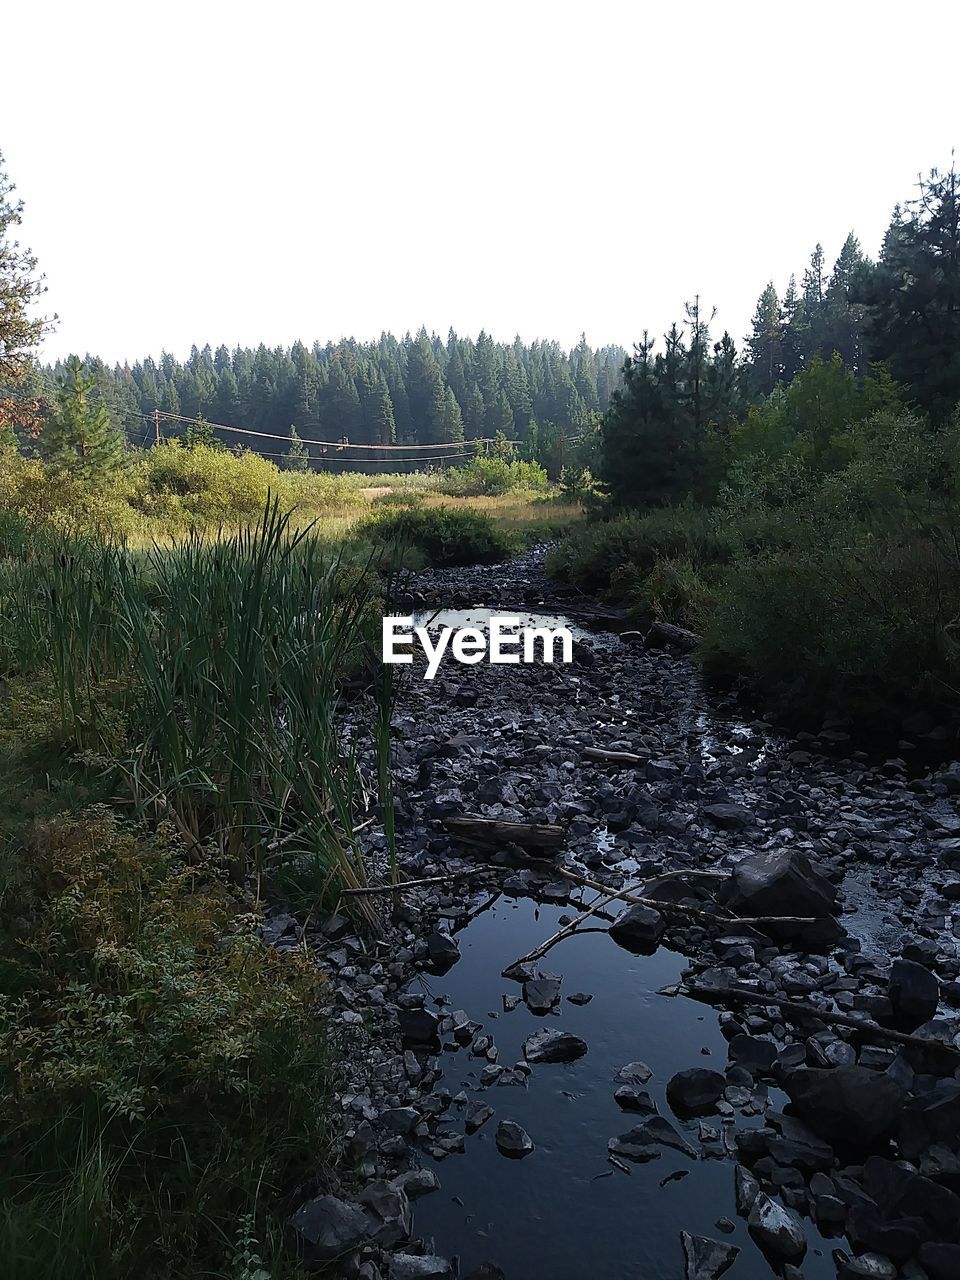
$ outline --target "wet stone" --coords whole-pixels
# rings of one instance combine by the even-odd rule
[[[584,1055],[587,1051],[587,1045],[585,1041],[570,1032],[555,1030],[544,1030],[533,1033],[523,1043],[523,1055],[528,1063],[561,1063],[570,1062]]]
[[[501,1153],[509,1158],[522,1158],[534,1151],[534,1143],[524,1129],[514,1121],[500,1121],[497,1128],[495,1140],[498,1149]]]

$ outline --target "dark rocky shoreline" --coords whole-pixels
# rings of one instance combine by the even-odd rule
[[[451,1009],[414,980],[455,967],[472,920],[497,898],[527,898],[574,918],[595,896],[515,848],[465,844],[450,837],[444,820],[465,813],[511,821],[561,824],[567,833],[556,864],[614,890],[634,884],[657,906],[613,903],[590,924],[609,928],[611,957],[668,949],[690,959],[679,979],[718,1011],[728,1062],[679,1064],[659,1109],[646,1090],[642,1061],[608,1086],[623,1114],[620,1130],[598,1135],[619,1178],[667,1151],[730,1165],[730,1211],[746,1222],[756,1255],[724,1239],[735,1226],[719,1202],[712,1236],[686,1231],[675,1240],[677,1278],[778,1274],[797,1280],[827,1239],[834,1253],[816,1273],[851,1280],[955,1280],[960,1271],[960,769],[949,765],[918,777],[904,758],[870,759],[829,728],[798,743],[759,719],[743,724],[704,692],[690,659],[602,630],[578,640],[572,666],[505,667],[444,665],[434,682],[405,678],[394,722],[398,828],[403,878],[449,877],[448,882],[412,889],[383,937],[366,941],[340,916],[309,923],[308,938],[331,984],[333,1022],[344,1041],[344,1156],[340,1173],[303,1186],[289,1222],[308,1266],[348,1277],[520,1275],[489,1240],[489,1268],[458,1271],[454,1249],[441,1256],[417,1236],[416,1198],[435,1192],[447,1159],[470,1161],[470,1144],[489,1137],[504,1158],[536,1160],[538,1136],[515,1122],[500,1099],[536,1085],[542,1062],[584,1059],[563,1011],[596,993],[570,991],[559,980],[570,939],[502,981],[502,1017],[518,1005],[551,1021],[515,1062],[500,1059],[497,1016],[486,1009]],[[535,552],[504,568],[424,573],[413,585],[409,607],[493,606],[560,612],[596,628],[617,618],[545,581]],[[278,910],[266,924],[266,939],[280,948],[300,945],[301,922]],[[639,756],[631,766],[584,758],[584,747]],[[811,916],[817,923],[740,924],[742,916]],[[886,1039],[882,1029],[944,1044],[942,1049]],[[458,1087],[463,1062],[471,1066],[471,1090]],[[545,925],[530,937],[531,947],[553,931]]]

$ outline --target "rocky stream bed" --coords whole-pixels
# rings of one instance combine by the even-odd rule
[[[403,879],[444,879],[407,890],[380,937],[363,936],[342,914],[308,921],[306,939],[330,982],[332,1024],[344,1047],[342,1167],[304,1185],[289,1207],[289,1229],[308,1269],[369,1280],[432,1277],[678,1280],[756,1280],[776,1274],[787,1280],[960,1280],[960,767],[918,768],[908,749],[887,758],[853,750],[841,725],[792,737],[704,692],[691,659],[617,630],[610,614],[547,583],[534,551],[505,567],[420,574],[409,604],[418,610],[516,608],[525,616],[568,616],[579,626],[572,665],[464,666],[447,660],[434,681],[406,677],[394,719],[398,831]],[[460,815],[563,827],[560,847],[544,850],[506,840],[464,842],[447,824]],[[302,946],[304,922],[278,907],[265,924],[264,940],[281,949]],[[539,958],[516,963],[592,906],[593,914]],[[371,835],[371,857],[385,857],[382,837]],[[626,889],[644,904],[609,897]]]

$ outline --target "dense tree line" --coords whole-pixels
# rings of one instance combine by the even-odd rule
[[[238,349],[194,347],[185,363],[167,355],[113,368],[88,355],[84,367],[95,378],[103,400],[132,444],[150,441],[153,411],[242,427],[260,434],[250,437],[212,431],[231,446],[243,443],[267,455],[289,455],[295,466],[306,466],[322,452],[300,442],[320,439],[375,446],[401,444],[437,445],[439,453],[460,442],[499,436],[521,442],[532,441],[548,422],[562,434],[577,434],[608,408],[626,355],[620,347],[591,348],[583,339],[568,353],[555,342],[497,343],[483,331],[475,341],[450,331],[445,341],[423,330],[399,340],[388,333],[372,344],[348,340],[309,347]],[[42,370],[43,388],[51,402],[67,367],[58,364]],[[323,459],[338,464],[379,456],[345,448]],[[178,434],[183,427],[169,423],[168,434]]]
[[[854,424],[883,409],[909,408],[934,428],[950,419],[960,403],[960,190],[955,170],[921,179],[918,198],[896,208],[876,263],[865,257],[855,236],[849,234],[831,271],[826,270],[822,247],[817,244],[799,286],[792,276],[781,299],[771,281],[760,295],[742,357],[728,334],[713,343],[699,301],[688,306],[685,324],[671,327],[657,351],[646,333],[624,365],[622,386],[614,392],[601,429],[597,472],[620,505],[648,505],[690,497],[708,501],[725,481],[731,466],[746,457],[780,457],[787,451],[822,469],[842,460],[832,441]]]

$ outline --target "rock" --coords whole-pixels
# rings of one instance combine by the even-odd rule
[[[870,1156],[864,1164],[864,1190],[876,1202],[885,1218],[919,1219],[924,1223],[930,1236],[941,1241],[960,1243],[960,1197],[948,1188],[900,1164],[881,1156]]]
[[[579,1058],[587,1052],[587,1045],[584,1040],[570,1032],[548,1029],[532,1033],[523,1043],[523,1056],[529,1063],[560,1063],[569,1062]]]
[[[742,806],[734,804],[715,804],[704,806],[702,811],[703,815],[718,827],[725,830],[743,830],[756,824],[756,819],[750,811]]]
[[[436,1014],[423,1008],[399,1009],[399,1023],[401,1036],[404,1041],[415,1044],[429,1044],[438,1038],[439,1020]]]
[[[644,1062],[638,1060],[629,1063],[618,1070],[616,1080],[634,1084],[645,1084],[652,1078],[653,1072]]]
[[[390,1132],[403,1136],[411,1134],[421,1119],[421,1113],[411,1107],[398,1107],[389,1109],[380,1114],[379,1123]]]
[[[416,1168],[402,1173],[394,1180],[395,1184],[402,1188],[410,1200],[440,1189],[440,1182],[433,1170],[426,1168]]]
[[[716,1110],[716,1104],[722,1096],[727,1083],[725,1078],[718,1072],[703,1068],[692,1068],[675,1074],[669,1081],[666,1088],[667,1101],[676,1114],[686,1117],[705,1114]]]
[[[656,948],[665,930],[665,922],[660,913],[654,909],[640,904],[634,904],[623,911],[609,927],[610,936],[621,946],[636,954],[651,954]]]
[[[729,1043],[730,1060],[755,1075],[769,1073],[778,1059],[778,1047],[773,1041],[767,1040],[741,1033],[733,1037]]]
[[[655,1114],[657,1109],[656,1105],[648,1092],[639,1090],[631,1085],[622,1085],[615,1091],[614,1096],[616,1102],[623,1110],[639,1112],[645,1114]]]
[[[807,947],[832,946],[843,936],[843,929],[835,918],[839,911],[837,896],[832,884],[801,854],[793,850],[767,850],[746,855],[735,867],[730,880],[721,887],[720,899],[724,906],[744,916],[769,916],[814,917],[815,924],[779,922],[756,926],[780,941],[799,940]]]
[[[718,1280],[731,1265],[739,1254],[737,1247],[700,1236],[695,1236],[685,1231],[680,1231],[685,1261],[685,1280]]]
[[[539,978],[532,981],[525,982],[523,986],[523,999],[529,1009],[534,1013],[540,1015],[548,1013],[560,1001],[560,981],[556,979]]]
[[[960,1273],[960,1245],[942,1242],[926,1242],[920,1246],[919,1259],[931,1280],[956,1280]]]
[[[848,1258],[840,1263],[837,1274],[838,1280],[897,1280],[897,1267],[887,1258],[875,1253],[865,1253],[855,1258]]]
[[[748,1228],[762,1249],[780,1259],[790,1260],[802,1258],[806,1251],[806,1242],[801,1221],[796,1213],[759,1191],[748,1214]]]
[[[888,994],[897,1023],[906,1030],[912,1031],[923,1023],[933,1018],[939,1005],[940,994],[938,978],[928,969],[922,965],[910,960],[898,959],[892,965]]]
[[[307,1270],[317,1270],[325,1263],[352,1252],[372,1236],[369,1216],[360,1205],[340,1199],[332,1195],[323,1195],[302,1205],[287,1222],[297,1237],[298,1251]]]
[[[497,1128],[495,1140],[498,1150],[504,1155],[510,1158],[521,1158],[534,1151],[534,1143],[524,1129],[514,1121],[500,1121]]]
[[[475,1101],[468,1107],[465,1117],[465,1129],[468,1134],[473,1134],[478,1130],[495,1114],[494,1108],[480,1101]]]
[[[429,961],[432,968],[441,973],[445,972],[460,959],[460,950],[458,941],[449,935],[438,931],[433,931],[426,937],[426,945]]]
[[[831,1143],[861,1147],[871,1147],[889,1136],[899,1124],[904,1098],[902,1088],[888,1075],[857,1066],[845,1066],[832,1069],[802,1068],[786,1073],[783,1087],[797,1111],[814,1132]]]
[[[406,1193],[401,1186],[380,1179],[367,1185],[359,1195],[359,1202],[371,1211],[371,1238],[381,1245],[388,1247],[409,1238],[412,1220],[410,1204]]]
[[[389,1266],[389,1280],[444,1280],[455,1280],[455,1269],[447,1259],[433,1255],[422,1256],[403,1253],[396,1253],[391,1256]]]
[[[760,1190],[758,1181],[738,1163],[734,1168],[735,1182],[735,1194],[737,1213],[745,1218],[749,1213],[758,1195]]]
[[[583,1006],[590,1002],[593,998],[592,993],[576,992],[567,996],[568,1002],[577,1006]]]
[[[695,1160],[699,1157],[697,1151],[666,1119],[658,1115],[652,1117],[625,1133],[608,1141],[608,1149],[614,1154],[621,1155],[632,1160],[641,1161],[658,1157],[658,1146],[668,1146]],[[651,1147],[656,1154],[650,1154]]]

